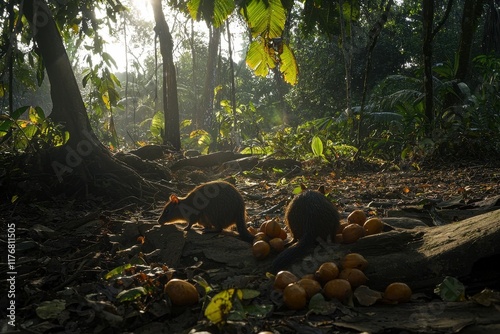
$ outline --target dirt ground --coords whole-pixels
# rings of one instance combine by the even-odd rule
[[[266,272],[273,256],[263,261],[253,259],[250,245],[230,234],[203,234],[196,228],[186,235],[182,230],[185,224],[156,225],[163,203],[158,201],[146,206],[141,203],[111,203],[95,194],[84,200],[50,197],[29,202],[1,203],[1,223],[2,259],[2,281],[1,308],[0,331],[6,333],[19,331],[30,333],[200,333],[257,333],[265,330],[277,333],[500,333],[500,303],[498,282],[475,277],[466,283],[464,302],[443,302],[431,289],[414,292],[411,302],[398,305],[377,304],[362,307],[355,299],[351,306],[328,300],[299,311],[287,310],[279,292],[273,291],[271,278]],[[278,217],[282,220],[284,207],[291,197],[294,189],[302,184],[311,189],[323,184],[344,219],[355,209],[362,209],[370,216],[377,216],[406,229],[418,225],[434,226],[449,224],[481,214],[500,209],[500,167],[489,164],[471,163],[466,165],[424,167],[420,169],[380,166],[373,171],[336,171],[330,168],[312,165],[293,175],[272,171],[255,171],[237,174],[233,180],[245,199],[250,225],[257,227],[267,219]],[[172,305],[162,288],[170,278],[187,279],[197,287],[202,297],[197,304],[186,307]],[[215,324],[207,319],[205,312],[211,296],[233,288],[248,290],[249,299],[233,300],[230,307],[226,304],[225,321]],[[224,177],[214,168],[200,171],[193,169],[175,173],[170,185],[182,195],[201,182]],[[492,289],[487,306],[469,298],[486,288]]]

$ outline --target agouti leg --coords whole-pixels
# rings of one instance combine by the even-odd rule
[[[214,228],[209,228],[205,227],[202,231],[202,233],[219,233],[223,230],[222,229],[213,227]]]
[[[195,222],[188,222],[188,225],[182,230],[186,231],[189,231],[194,223]]]

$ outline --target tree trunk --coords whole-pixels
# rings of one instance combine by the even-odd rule
[[[482,50],[483,54],[487,54],[491,53],[497,55],[495,56],[500,56],[500,8],[500,0],[488,0],[488,5],[487,16],[485,21],[483,33]]]
[[[161,0],[152,0],[151,4],[153,8],[156,26],[155,29],[156,33],[159,37],[160,45],[160,52],[162,56],[163,64],[163,85],[162,89],[163,107],[165,118],[165,132],[163,138],[163,144],[170,144],[177,150],[181,149],[180,136],[179,111],[178,102],[176,76],[176,71],[173,59],[173,40],[162,10]]]
[[[366,97],[368,89],[368,80],[371,69],[371,63],[373,51],[376,45],[379,36],[384,26],[387,21],[389,13],[394,1],[393,0],[389,0],[385,7],[383,12],[380,18],[369,31],[369,41],[367,45],[367,51],[363,83],[363,88],[361,104],[359,118],[356,123],[357,123],[357,145],[360,152],[361,150],[361,143],[364,136],[362,135],[361,130],[361,125],[364,118],[364,112],[366,101]]]
[[[102,146],[93,133],[83,100],[80,93],[78,85],[60,35],[51,14],[50,10],[42,0],[26,0],[23,9],[26,17],[31,24],[35,40],[39,48],[48,76],[51,88],[51,96],[53,108],[49,117],[57,123],[61,123],[70,134],[69,145],[76,145],[80,140],[85,139],[92,138],[92,144],[96,146]]]
[[[213,103],[214,99],[216,80],[218,52],[220,41],[220,36],[221,32],[219,28],[210,27],[210,37],[208,49],[207,69],[204,87],[201,119],[198,119],[199,123],[197,124],[203,124],[204,129],[209,132],[212,138],[212,143],[211,148],[214,148],[217,142],[217,129],[215,129],[215,122],[214,107]]]
[[[236,103],[237,103],[236,98],[236,86],[235,81],[233,56],[232,47],[232,42],[230,28],[229,19],[226,23],[228,40],[229,66],[231,86],[230,92],[231,100],[231,106],[233,114],[233,127],[232,132],[234,144],[237,148],[241,146],[241,135],[237,125],[237,115],[236,108],[237,110]]]
[[[47,175],[45,179],[47,191],[51,190],[58,191],[86,196],[90,192],[94,192],[111,199],[129,196],[145,197],[152,197],[161,189],[167,190],[167,188],[152,184],[142,179],[136,172],[114,158],[109,150],[103,146],[93,132],[80,91],[60,35],[50,10],[42,0],[26,0],[22,9],[32,29],[34,38],[44,63],[50,83],[53,108],[50,117],[53,121],[62,125],[64,130],[69,133],[69,139],[66,144],[40,153],[40,157],[34,155],[33,159],[39,161]],[[58,179],[59,183],[53,181],[53,175]]]
[[[423,0],[423,53],[424,75],[425,115],[427,120],[426,133],[430,137],[432,130],[432,125],[434,121],[433,88],[432,62],[432,58],[433,46],[432,48],[433,34],[434,8],[434,0]]]
[[[352,107],[351,103],[352,91],[351,93],[352,85],[352,63],[353,59],[352,46],[352,23],[350,17],[347,23],[344,17],[343,11],[344,5],[344,0],[339,0],[339,20],[341,35],[341,47],[344,58],[345,73],[346,87],[346,109],[349,115]],[[349,25],[349,33],[347,33],[347,25]],[[352,129],[354,130],[354,126]]]
[[[458,52],[458,63],[456,75],[456,79],[459,81],[465,81],[468,75],[471,58],[471,53],[474,35],[477,27],[477,23],[478,19],[481,15],[483,7],[483,0],[465,0],[461,23],[461,34]]]

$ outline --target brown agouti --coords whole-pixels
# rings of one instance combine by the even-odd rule
[[[241,194],[234,186],[227,182],[223,181],[214,181],[198,185],[184,197],[178,197],[175,195],[171,195],[169,200],[166,204],[161,215],[158,220],[158,223],[167,223],[177,221],[187,221],[188,224],[185,230],[189,230],[193,224],[197,223],[203,226],[206,230],[219,231],[232,225],[236,224],[237,229],[241,239],[249,242],[253,242],[253,236],[248,232],[245,221],[246,213],[244,200]]]
[[[340,216],[337,210],[334,206],[324,195],[324,191],[322,187],[318,190],[306,190],[294,197],[287,207],[285,213],[285,222],[291,232],[296,243],[284,251],[279,254],[273,262],[271,271],[275,273],[286,268],[307,254],[308,250],[316,245],[318,238],[325,240],[329,238],[333,239],[339,226]]]

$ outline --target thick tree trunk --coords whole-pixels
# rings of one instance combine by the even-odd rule
[[[61,191],[78,196],[85,196],[94,191],[109,199],[116,198],[122,198],[126,196],[149,197],[155,196],[159,189],[166,188],[147,182],[133,170],[113,157],[108,149],[102,145],[92,130],[78,85],[60,35],[50,11],[43,0],[25,0],[22,10],[30,24],[34,38],[44,62],[50,83],[53,108],[50,118],[57,123],[61,124],[69,134],[69,140],[65,145],[41,152],[39,157],[32,157],[42,164],[41,168],[46,171],[46,190]],[[48,172],[51,171],[59,183],[53,181],[54,177]]]
[[[160,45],[160,50],[163,62],[163,85],[162,94],[165,119],[165,133],[163,139],[164,144],[171,144],[175,149],[179,150],[181,146],[180,139],[180,134],[179,113],[175,65],[173,61],[173,40],[162,10],[161,0],[151,0],[156,24],[155,30],[159,37]]]
[[[38,0],[26,0],[23,7],[24,13],[31,25],[35,41],[42,56],[51,86],[51,96],[53,107],[50,117],[56,122],[62,124],[70,134],[70,138],[68,144],[75,145],[80,141],[84,139],[92,139],[92,144],[96,146],[102,146],[93,133],[79,89],[78,85],[60,35],[53,19],[52,14],[44,1]]]

